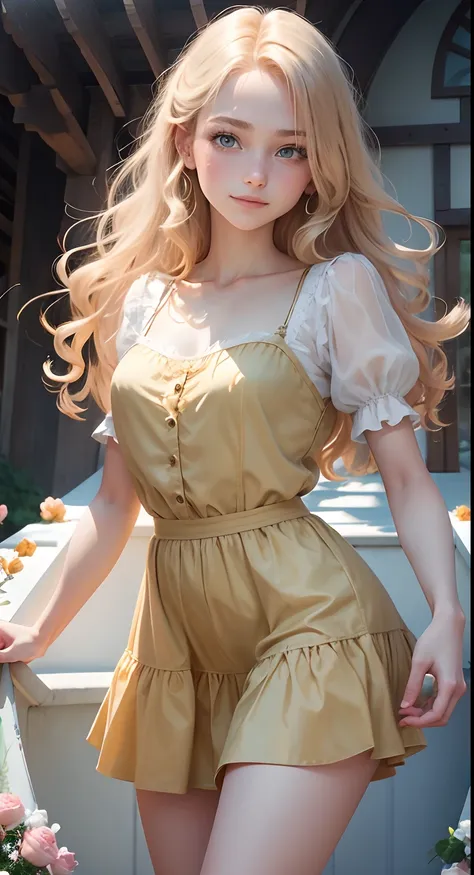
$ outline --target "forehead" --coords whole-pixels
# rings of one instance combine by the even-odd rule
[[[233,74],[223,83],[214,100],[201,110],[199,122],[204,125],[211,117],[218,115],[231,116],[248,122],[256,128],[274,130],[278,128],[294,128],[301,127],[301,120],[295,113],[295,107],[286,81],[281,77],[263,70],[257,69],[246,72]]]

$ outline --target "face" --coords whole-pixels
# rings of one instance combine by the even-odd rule
[[[214,102],[199,113],[194,139],[187,136],[181,129],[177,135],[177,145],[188,168],[196,170],[202,191],[212,207],[235,227],[244,230],[251,230],[272,222],[292,209],[304,192],[310,193],[314,191],[307,157],[304,130],[295,135],[295,123],[293,106],[285,83],[263,71],[256,70],[229,78],[220,90]],[[301,127],[296,118],[296,128]],[[244,201],[253,197],[254,202]]]

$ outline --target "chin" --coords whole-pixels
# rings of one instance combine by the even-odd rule
[[[263,216],[251,215],[245,217],[225,216],[224,217],[229,223],[233,227],[239,230],[246,231],[257,230],[262,227],[273,222],[275,218],[266,218],[264,221]]]

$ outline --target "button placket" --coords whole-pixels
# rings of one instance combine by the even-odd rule
[[[174,414],[170,414],[165,420],[170,430],[170,435],[175,430],[175,445],[174,452],[170,453],[169,460],[169,466],[174,469],[181,482],[181,487],[183,490],[183,484],[180,460],[179,429],[178,419],[179,413],[179,403],[187,377],[187,372],[182,376],[182,372],[175,377],[174,390],[171,394],[170,400],[171,404],[174,409]],[[186,505],[186,500],[184,494],[177,489],[175,493],[175,500],[178,505]]]

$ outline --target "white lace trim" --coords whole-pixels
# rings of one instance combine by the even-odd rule
[[[106,444],[109,437],[112,437],[117,440],[113,421],[112,414],[109,412],[92,433],[92,437],[100,443]]]
[[[351,435],[352,440],[358,443],[367,443],[363,431],[380,431],[386,421],[391,427],[398,424],[408,415],[414,428],[420,423],[420,417],[401,396],[386,394],[377,398],[370,399],[365,405],[357,410],[353,416],[353,425]]]

